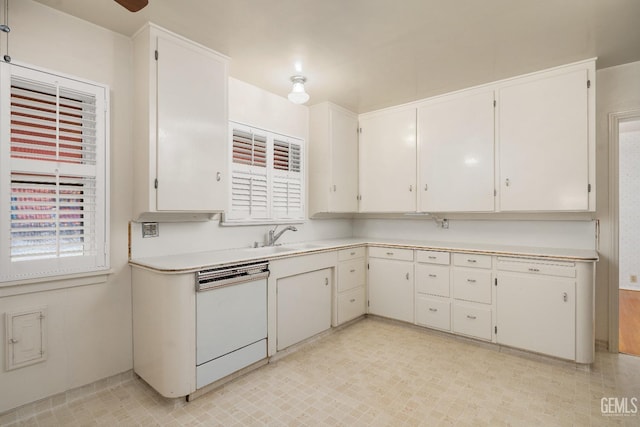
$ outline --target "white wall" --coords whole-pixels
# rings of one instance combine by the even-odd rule
[[[640,61],[608,68],[597,71],[596,124],[596,151],[597,195],[597,216],[600,220],[600,259],[596,271],[596,338],[605,341],[609,340],[608,328],[609,324],[609,266],[613,250],[612,236],[610,231],[611,221],[609,214],[609,114],[614,113],[640,109]],[[610,284],[617,289],[618,283]]]
[[[619,286],[623,289],[640,290],[640,284],[637,280],[640,275],[640,214],[640,166],[640,119],[631,122],[621,123],[619,138]],[[631,276],[635,276],[636,281],[632,282]]]
[[[383,219],[364,219],[354,220],[354,236],[363,237],[451,242],[476,243],[484,243],[519,246],[533,246],[554,248],[595,249],[595,222],[586,220],[582,221],[572,220],[568,221],[548,220],[543,221],[525,220],[449,220],[449,229],[444,229],[436,226],[435,222],[427,217],[423,219],[389,220]]]
[[[0,296],[0,336],[4,337],[4,312],[46,305],[48,309],[48,359],[43,363],[8,372],[4,371],[5,339],[0,340],[0,413],[8,409],[105,378],[132,369],[130,269],[127,263],[127,223],[131,215],[132,192],[129,185],[132,173],[131,152],[131,46],[130,39],[61,13],[30,0],[11,1],[10,10],[10,53],[14,62],[27,63],[109,85],[111,90],[111,264],[113,272],[106,283],[51,291],[9,296],[5,288]],[[4,55],[5,43],[4,36],[0,41]]]

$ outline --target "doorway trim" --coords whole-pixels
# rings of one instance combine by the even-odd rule
[[[623,112],[609,113],[609,211],[611,243],[611,256],[609,262],[609,311],[609,321],[608,346],[609,352],[615,353],[619,353],[619,193],[619,125],[621,121],[636,118],[640,120],[640,110],[636,109]]]

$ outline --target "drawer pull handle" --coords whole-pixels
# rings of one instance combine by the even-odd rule
[[[436,308],[429,308],[429,311],[433,312],[437,312],[439,310]]]
[[[477,317],[473,315],[472,315],[468,315],[466,316],[468,319],[475,320]]]
[[[357,270],[355,269],[351,269],[350,272],[353,273]]]
[[[478,261],[474,259],[467,259],[467,262],[471,263],[475,263]]]
[[[357,253],[354,251],[349,253],[351,254],[349,255],[353,256]]]
[[[328,278],[325,278],[325,286],[328,286],[329,282]]]
[[[349,302],[354,303],[356,301],[355,298],[353,298],[349,300],[351,301]]]
[[[392,252],[387,252],[385,253],[389,256],[393,256],[395,254]]]
[[[563,301],[566,302],[568,301],[568,296],[567,292],[563,292]]]
[[[410,278],[410,277],[409,273],[406,273],[406,280],[409,280]]]
[[[436,278],[438,276],[435,274],[429,274],[428,276],[432,278]]]
[[[434,260],[438,258],[435,256],[428,256],[428,259],[434,259]]]
[[[529,268],[528,270],[531,272],[538,272],[541,271],[537,268]]]
[[[476,279],[467,279],[467,282],[472,283],[476,283]]]

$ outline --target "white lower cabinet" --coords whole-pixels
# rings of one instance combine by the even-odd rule
[[[500,273],[498,277],[497,296],[498,303],[497,318],[498,331],[497,336],[497,343],[572,360],[576,357],[576,279],[530,274],[508,273]]]
[[[324,269],[277,279],[277,350],[281,350],[326,330],[331,327],[331,303],[332,269]]]
[[[399,249],[370,248],[369,269],[369,313],[389,318],[414,323],[414,311],[413,250]],[[373,258],[372,255],[380,256],[382,258]]]
[[[366,295],[365,286],[361,286],[347,291],[342,292],[338,295],[337,324],[341,324],[349,321],[361,316],[365,313],[365,301]]]
[[[449,298],[440,298],[433,296],[418,294],[416,296],[416,311],[415,316],[416,320],[416,324],[433,328],[449,331],[451,330],[451,304]]]
[[[453,306],[453,331],[457,333],[486,340],[492,340],[492,311],[491,306],[470,303],[458,301],[454,301]]]
[[[492,298],[492,270],[485,270],[465,268],[453,268],[453,295],[455,299],[462,300],[471,301],[488,304],[491,304]]]
[[[351,248],[338,251],[338,268],[336,290],[336,307],[334,319],[334,325],[338,325],[354,319],[365,314],[366,308],[366,282],[365,247]]]
[[[493,276],[493,257],[488,255],[453,253],[452,277],[453,292],[452,313],[453,332],[485,340],[492,341],[494,336],[493,332],[494,326],[493,322],[494,304],[492,280]]]

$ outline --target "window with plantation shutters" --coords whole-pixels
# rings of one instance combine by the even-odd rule
[[[2,64],[0,71],[1,86],[0,133],[0,192],[2,196],[0,218],[2,282],[103,270],[108,268],[107,245],[106,143],[107,91],[105,87],[10,64]]]
[[[237,123],[231,122],[230,127],[231,142],[230,157],[231,184],[229,209],[225,214],[225,220],[232,222],[245,222],[268,221],[276,219],[304,219],[303,164],[303,145],[301,140],[287,137]]]
[[[281,138],[274,138],[273,145],[274,149],[273,164],[272,196],[273,204],[273,214],[274,218],[295,218],[304,216],[303,207],[302,176],[301,173],[301,144],[290,139]]]
[[[260,219],[265,219],[269,217],[267,159],[267,138],[266,133],[259,133],[249,128],[238,126],[231,126],[230,133],[232,140],[231,154],[232,152],[230,206],[229,218]]]

